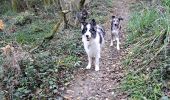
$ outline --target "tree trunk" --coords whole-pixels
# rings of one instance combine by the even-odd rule
[[[18,9],[18,4],[17,0],[13,0],[11,1],[12,3],[12,7],[13,11],[17,12],[18,11],[17,7]]]
[[[85,1],[87,0],[81,0],[79,3],[79,11],[81,11],[84,7]]]
[[[67,29],[68,27],[68,20],[66,16],[66,14],[70,11],[66,10],[61,12],[63,13],[61,15],[63,19],[64,23],[64,29]]]
[[[67,29],[68,27],[68,20],[66,16],[66,14],[70,11],[68,10],[63,10],[62,5],[60,0],[57,0],[57,2],[60,12],[59,10],[60,15],[64,22],[64,29]]]
[[[57,0],[57,3],[59,11],[62,11],[62,9],[60,0]]]

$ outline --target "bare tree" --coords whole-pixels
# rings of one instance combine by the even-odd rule
[[[61,17],[62,19],[63,17],[64,25],[64,29],[67,29],[68,27],[68,20],[66,16],[67,13],[71,11],[67,10],[64,10],[62,6],[62,2],[64,1],[61,0],[57,0],[57,4],[59,8],[60,12],[59,10],[59,13]]]

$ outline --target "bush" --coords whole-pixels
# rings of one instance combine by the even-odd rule
[[[15,18],[15,23],[13,24],[18,25],[22,26],[26,24],[30,24],[32,21],[33,14],[30,14],[30,12],[24,12],[22,13]]]

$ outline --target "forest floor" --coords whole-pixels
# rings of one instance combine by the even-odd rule
[[[123,46],[125,42],[125,38],[127,31],[126,26],[127,28],[127,23],[129,19],[130,15],[130,6],[136,1],[134,0],[114,0],[113,3],[113,7],[111,13],[107,15],[108,19],[104,24],[104,26],[106,30],[105,45],[103,49],[102,48],[102,53],[100,63],[100,71],[96,72],[93,65],[92,69],[88,70],[84,69],[79,69],[74,72],[74,79],[73,79],[68,87],[65,92],[65,98],[69,99],[70,100],[126,100],[127,98],[127,94],[121,91],[120,88],[120,84],[123,78],[126,74],[126,72],[123,67],[121,63],[123,59],[126,54],[127,48],[126,50]],[[117,51],[116,47],[116,43],[115,42],[113,47],[108,46],[110,45],[110,25],[111,15],[121,16],[124,19],[121,24],[122,24],[122,30],[120,38],[121,42],[121,47],[120,51]],[[86,62],[87,64],[87,59]]]

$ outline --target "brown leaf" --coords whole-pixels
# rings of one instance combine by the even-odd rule
[[[13,52],[14,48],[12,46],[8,45],[6,45],[6,46],[1,48],[3,52],[4,55],[6,56],[10,56],[11,52]]]
[[[3,30],[4,28],[4,24],[2,20],[0,20],[0,30]]]

